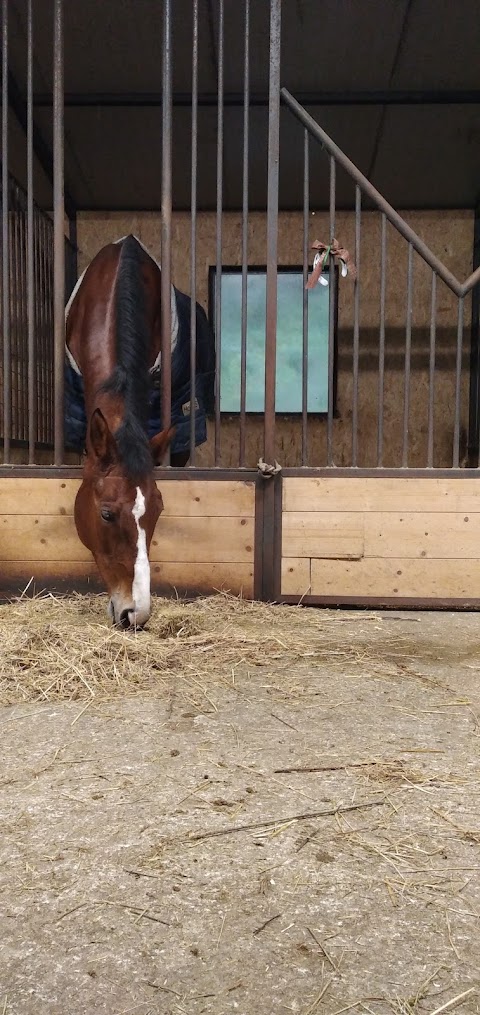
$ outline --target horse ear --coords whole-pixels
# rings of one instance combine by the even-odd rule
[[[96,408],[92,414],[90,422],[90,441],[92,449],[102,468],[106,469],[112,465],[117,459],[117,448],[116,443],[105,418],[100,409]]]
[[[161,465],[166,451],[175,433],[175,427],[170,427],[170,428],[159,433],[150,440],[150,447],[153,460],[155,465]]]

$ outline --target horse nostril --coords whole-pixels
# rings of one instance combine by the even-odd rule
[[[124,629],[128,629],[131,625],[129,617],[129,608],[122,610],[119,619],[119,626]]]

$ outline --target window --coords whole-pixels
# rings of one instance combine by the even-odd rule
[[[288,414],[300,413],[302,409],[303,283],[302,268],[278,268],[277,327],[276,412]],[[226,413],[238,413],[240,409],[242,291],[241,268],[223,267],[221,281],[221,347],[220,410]],[[264,409],[265,361],[266,273],[265,267],[250,267],[247,277],[246,409],[250,413],[262,413]],[[329,283],[307,291],[308,334],[307,409],[308,413],[325,414],[328,409],[328,345],[329,323]],[[215,310],[216,268],[211,266],[209,274],[210,319],[214,325]]]

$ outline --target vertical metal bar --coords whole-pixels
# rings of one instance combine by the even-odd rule
[[[196,270],[197,194],[198,123],[198,39],[199,29],[198,0],[193,0],[192,65],[192,94],[191,179],[191,275],[190,285],[191,305],[190,332],[190,435],[189,439],[190,447],[189,457],[191,466],[195,467],[196,407]]]
[[[38,377],[37,390],[37,410],[39,415],[38,440],[42,442],[46,442],[53,437],[48,431],[46,424],[46,420],[51,408],[51,402],[47,386],[47,379],[46,368],[50,376],[53,365],[53,357],[49,357],[50,350],[46,346],[46,335],[51,333],[48,329],[46,314],[46,308],[50,298],[50,293],[47,283],[47,274],[44,267],[44,248],[43,231],[44,227],[43,220],[37,215],[36,282],[36,291],[39,295],[38,303],[37,328],[37,373]]]
[[[16,301],[16,295],[18,266],[17,233],[18,211],[16,200],[16,186],[12,183],[10,187],[9,232],[9,279],[10,337],[10,374],[11,396],[10,414],[11,440],[18,439],[18,353],[17,349],[18,327],[18,309]]]
[[[335,273],[334,258],[330,254],[329,265],[329,328],[328,351],[328,403],[327,426],[327,465],[331,466],[333,462],[333,423],[334,401],[334,352],[335,330]],[[336,196],[336,162],[332,155],[330,161],[329,213],[330,241],[333,241],[335,230]]]
[[[378,414],[377,437],[377,467],[383,467],[383,433],[384,411],[384,379],[385,357],[385,318],[386,296],[386,269],[387,235],[386,231],[387,221],[386,216],[382,212],[381,221],[381,264],[380,287],[380,308],[378,386]]]
[[[403,439],[402,467],[406,468],[408,464],[409,409],[410,397],[411,350],[412,322],[413,296],[413,246],[409,242],[408,249],[407,282],[406,336],[405,341],[404,385]]]
[[[19,289],[20,287],[19,298],[21,313],[19,327],[19,374],[20,396],[20,423],[22,431],[22,439],[28,441],[28,317],[27,306],[28,302],[27,283],[26,214],[26,205],[22,202],[19,218],[19,244],[21,263]]]
[[[244,53],[244,94],[243,117],[243,155],[242,200],[242,285],[241,308],[241,343],[240,366],[240,424],[239,447],[239,467],[245,467],[246,459],[246,381],[247,359],[247,312],[248,308],[247,299],[248,271],[248,222],[249,180],[248,166],[249,162],[249,57],[250,35],[250,0],[245,0]]]
[[[216,266],[215,299],[215,350],[216,354],[215,373],[215,418],[214,459],[215,465],[219,465],[220,455],[221,420],[220,411],[221,389],[221,292],[222,270],[222,216],[223,194],[223,167],[224,73],[224,0],[219,0],[218,43],[218,72],[217,95],[217,158],[216,169],[217,173],[216,190]]]
[[[267,193],[267,262],[266,295],[265,363],[264,448],[264,460],[273,465],[275,458],[275,417],[277,297],[279,159],[280,117],[280,59],[281,37],[281,0],[270,0],[269,73],[268,142]],[[262,580],[262,598],[267,601],[273,601],[280,593],[279,565],[281,558],[280,546],[281,532],[281,476],[259,481],[264,483],[263,491]]]
[[[172,185],[172,0],[163,0],[163,73],[162,96],[162,185],[161,208],[161,390],[162,428],[170,428],[171,422],[171,265]],[[169,461],[168,453],[165,460]]]
[[[44,367],[44,392],[45,404],[44,423],[47,443],[53,439],[55,426],[54,409],[55,392],[52,382],[53,377],[51,367],[51,363],[54,357],[54,349],[52,341],[54,316],[54,257],[52,262],[52,252],[54,256],[54,238],[49,220],[42,219],[43,230],[42,253],[43,268],[45,275],[45,291],[47,295],[44,306],[45,331],[43,340],[45,352]]]
[[[37,368],[38,380],[37,389],[38,395],[37,402],[40,424],[38,428],[38,441],[45,442],[52,439],[52,435],[49,431],[46,422],[50,414],[51,402],[47,385],[47,375],[50,377],[53,357],[50,357],[50,351],[47,347],[47,335],[50,335],[47,318],[47,306],[49,306],[51,294],[48,285],[48,278],[45,266],[45,245],[43,234],[45,229],[43,219],[37,215],[37,238],[36,261],[37,270],[36,291],[39,295],[38,304],[37,329]]]
[[[428,433],[427,456],[427,467],[432,469],[433,465],[434,435],[434,409],[435,375],[436,339],[436,300],[437,278],[436,272],[432,271],[431,304],[430,329],[429,368],[429,386],[428,409]]]
[[[10,272],[11,282],[11,328],[12,350],[12,440],[21,439],[21,418],[20,413],[21,401],[20,378],[20,364],[21,350],[20,346],[21,328],[21,274],[20,213],[18,188],[14,186],[12,196],[11,231],[11,268]]]
[[[472,288],[470,348],[469,415],[468,438],[468,466],[473,467],[478,467],[479,463],[480,428],[480,283]],[[477,199],[474,222],[473,258],[472,269],[474,272],[480,265],[480,204]]]
[[[458,304],[458,313],[457,334],[456,357],[455,392],[454,427],[453,444],[453,468],[459,468],[460,415],[461,383],[462,367],[463,337],[464,305],[464,297],[460,297]]]
[[[355,201],[355,260],[357,271],[354,292],[354,316],[353,339],[353,382],[352,405],[352,466],[356,467],[358,463],[358,400],[359,378],[359,321],[360,299],[360,256],[361,234],[361,188],[356,184]]]
[[[272,464],[275,457],[276,334],[277,324],[278,216],[279,170],[280,75],[280,46],[281,0],[271,0],[270,13],[270,59],[269,92],[268,156],[267,231],[266,321],[265,368],[264,456],[266,462]]]
[[[2,0],[2,321],[3,343],[3,446],[4,452],[3,461],[8,464],[10,460],[11,426],[11,364],[10,331],[9,279],[10,269],[9,232],[8,228],[9,218],[8,151],[8,0]]]
[[[63,463],[64,439],[64,373],[65,339],[64,314],[65,266],[64,205],[64,142],[63,119],[64,87],[63,64],[63,0],[54,0],[54,38],[53,59],[54,63],[53,100],[54,197],[54,401],[55,409],[54,432],[54,464],[58,466]]]
[[[309,214],[309,134],[305,128],[304,133],[304,165],[303,188],[303,270],[302,279],[303,283],[302,302],[302,440],[301,461],[303,466],[308,465],[308,293],[306,286],[308,275]]]
[[[33,227],[33,23],[32,0],[28,0],[27,13],[27,327],[28,359],[28,463],[33,465],[35,458],[36,410],[35,394],[34,295]]]

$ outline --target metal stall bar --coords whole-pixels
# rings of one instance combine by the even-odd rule
[[[224,0],[219,0],[218,43],[218,79],[217,133],[216,228],[216,260],[215,283],[215,417],[214,462],[215,466],[219,466],[220,456],[221,416],[221,295],[222,273],[222,215],[223,193],[223,126],[224,114],[223,103],[224,81]]]
[[[386,216],[382,212],[381,221],[381,244],[380,285],[380,311],[379,334],[378,379],[378,413],[377,436],[377,467],[383,467],[383,434],[384,412],[384,383],[385,361],[385,320],[386,298],[386,266],[387,244],[387,223]]]
[[[434,432],[434,412],[435,378],[436,338],[436,310],[437,276],[435,272],[432,272],[431,303],[430,330],[429,363],[429,384],[428,407],[428,432],[427,455],[427,468],[433,468]]]
[[[278,234],[279,152],[279,131],[280,109],[279,101],[280,79],[280,34],[281,0],[272,0],[270,22],[270,52],[268,153],[267,234],[266,312],[265,377],[264,455],[266,462],[273,463],[275,456],[275,414],[276,358]]]
[[[161,388],[162,428],[166,429],[171,426],[171,300],[172,296],[171,281],[172,190],[172,0],[163,0],[163,67],[162,90],[162,183],[161,206]],[[166,464],[171,460],[169,450],[166,455]]]
[[[3,349],[3,441],[4,455],[3,460],[6,465],[10,462],[11,424],[11,364],[10,331],[9,278],[10,269],[9,230],[8,231],[9,213],[8,149],[8,0],[2,0],[2,327]]]
[[[33,23],[32,0],[28,0],[27,13],[27,235],[26,239],[27,255],[27,331],[28,353],[28,464],[34,464],[35,458],[36,424],[35,368],[35,332],[34,309],[35,294],[34,281],[34,235],[33,190]]]
[[[265,373],[264,458],[267,465],[273,466],[275,461],[275,419],[276,363],[277,294],[278,234],[279,160],[280,96],[281,0],[271,0],[270,7],[269,113],[268,130],[267,209],[267,262],[266,287]],[[274,599],[280,591],[280,574],[281,562],[280,529],[281,507],[277,507],[281,484],[275,476],[263,479],[262,518],[261,596],[266,601]]]
[[[44,302],[44,312],[45,328],[44,341],[45,357],[44,366],[46,405],[45,418],[46,440],[51,442],[54,431],[54,415],[52,411],[53,407],[54,394],[52,384],[53,380],[50,365],[53,351],[52,347],[54,300],[54,264],[52,264],[52,246],[50,240],[50,229],[48,221],[43,219],[43,239],[42,243],[43,249],[42,255],[45,275],[45,292],[47,296]]]
[[[243,156],[242,179],[242,283],[241,306],[241,344],[240,367],[240,423],[239,446],[239,466],[244,469],[246,462],[246,379],[247,357],[247,317],[248,305],[247,296],[248,274],[248,231],[249,175],[248,171],[249,151],[249,90],[250,30],[250,0],[245,0],[244,47],[244,94],[243,117]]]
[[[12,367],[12,439],[23,440],[23,433],[24,419],[22,413],[22,378],[21,374],[22,348],[22,327],[24,320],[24,298],[23,275],[22,240],[22,209],[19,192],[14,185],[12,198],[10,248],[12,254],[10,275],[11,289],[11,299],[10,303],[11,313]]]
[[[193,20],[192,41],[192,78],[191,165],[191,263],[190,290],[191,301],[190,312],[190,409],[189,464],[194,468],[196,451],[195,441],[196,431],[196,355],[197,342],[196,323],[196,290],[197,252],[196,245],[197,223],[197,173],[198,151],[198,49],[199,23],[198,0],[193,0],[192,11]]]
[[[463,340],[464,314],[464,298],[462,297],[458,303],[458,315],[457,334],[456,357],[455,388],[454,430],[453,441],[453,468],[459,468],[460,416],[461,386],[462,364]]]
[[[407,278],[407,296],[406,319],[404,385],[403,439],[402,462],[402,467],[407,468],[408,464],[409,409],[410,401],[411,346],[412,330],[413,294],[413,246],[409,242],[408,251]]]
[[[63,100],[64,86],[63,63],[63,0],[55,0],[54,9],[54,34],[53,47],[54,76],[53,132],[54,167],[54,331],[54,463],[57,467],[63,464],[64,442],[64,363],[65,353],[64,294],[65,290],[64,179],[64,119]]]
[[[301,460],[302,466],[306,466],[308,458],[308,291],[306,287],[308,275],[309,218],[309,138],[308,131],[304,129],[304,159],[303,192],[303,267],[302,276],[303,280],[302,305],[302,445]]]
[[[480,421],[480,286],[476,285],[472,290],[470,339],[469,400],[468,451],[467,463],[469,467],[479,467]],[[480,196],[476,201],[474,224],[473,257],[473,267],[476,271],[480,264]]]
[[[329,323],[328,346],[328,402],[327,425],[327,466],[333,466],[333,425],[334,403],[334,390],[335,380],[334,376],[335,356],[335,271],[334,258],[330,253],[329,262]],[[332,155],[330,161],[329,210],[329,241],[333,242],[335,231],[336,189],[336,162]]]
[[[49,379],[51,372],[48,368],[48,353],[47,340],[49,320],[48,310],[51,292],[48,283],[48,268],[46,262],[46,224],[43,218],[37,218],[37,267],[36,292],[42,294],[42,299],[38,300],[37,335],[37,355],[38,393],[37,406],[38,418],[40,422],[38,439],[45,443],[50,439],[50,416],[51,404],[49,386]]]
[[[354,286],[354,316],[353,339],[353,382],[352,405],[352,466],[356,467],[358,463],[358,405],[359,383],[359,322],[360,300],[360,254],[361,232],[361,191],[358,184],[355,189],[355,260],[357,271],[357,275]]]

